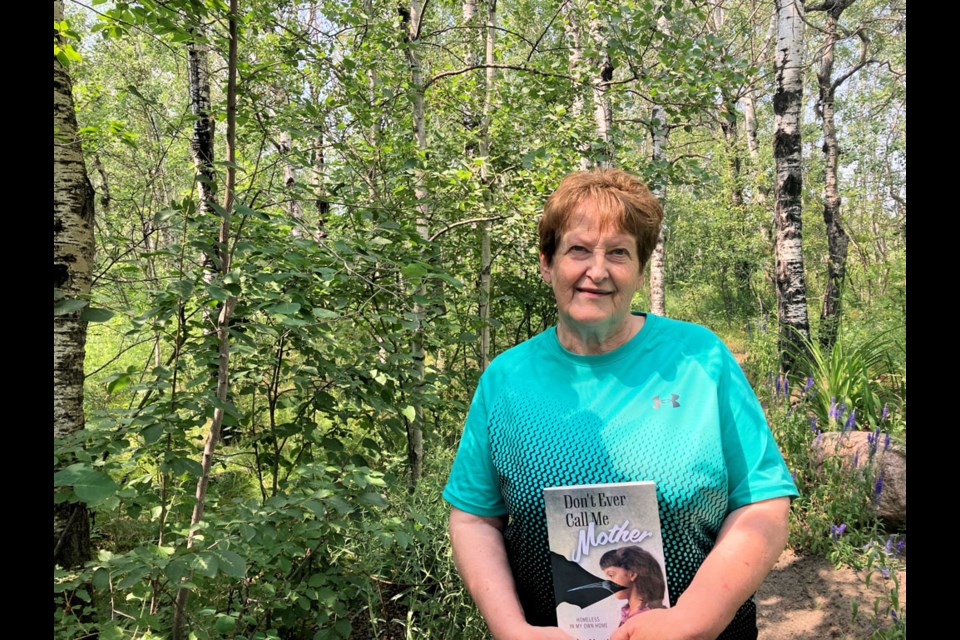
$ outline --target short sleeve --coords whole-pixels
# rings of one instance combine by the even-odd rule
[[[482,378],[473,397],[457,453],[445,488],[442,495],[445,500],[453,506],[470,514],[487,517],[506,515],[508,511],[499,489],[499,476],[492,459],[489,434],[488,408],[486,403],[484,379]]]
[[[777,497],[798,497],[798,491],[770,430],[761,406],[739,365],[724,346],[718,397],[724,453],[728,474],[728,512],[749,504]]]

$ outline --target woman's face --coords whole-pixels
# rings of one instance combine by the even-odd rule
[[[633,589],[634,582],[637,576],[636,572],[615,566],[605,568],[604,573],[609,580],[617,584],[629,588],[616,592],[615,596],[619,599],[628,599]]]
[[[552,286],[557,302],[560,322],[568,329],[578,333],[591,332],[603,338],[614,335],[625,328],[629,322],[632,298],[643,282],[635,237],[612,226],[601,230],[591,202],[587,201],[571,216],[569,226],[564,232],[552,261],[548,263],[545,256],[540,256],[541,276]]]

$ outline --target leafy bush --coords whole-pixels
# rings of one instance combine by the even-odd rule
[[[869,430],[888,425],[890,407],[902,407],[906,377],[893,354],[902,348],[894,339],[892,329],[857,342],[841,332],[830,350],[826,352],[817,342],[803,340],[807,353],[802,356],[797,370],[808,373],[803,383],[811,392],[808,397],[809,407],[824,430],[837,430],[861,427]]]

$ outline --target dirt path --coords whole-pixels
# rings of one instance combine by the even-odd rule
[[[877,597],[886,599],[893,584],[893,579],[884,579],[877,571],[872,575],[870,588],[865,587],[863,575],[847,568],[837,569],[824,558],[812,556],[797,557],[792,551],[786,550],[757,593],[758,623],[761,640],[810,640],[826,638],[859,639],[868,638],[873,630],[874,602]],[[899,596],[901,607],[905,612],[906,594],[906,571],[897,573],[900,581]],[[852,618],[852,604],[855,599],[859,602],[860,616],[855,622]],[[882,621],[884,626],[890,622],[885,614]],[[890,609],[887,604],[881,610],[885,612]]]

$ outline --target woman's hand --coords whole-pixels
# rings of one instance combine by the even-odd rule
[[[506,517],[487,517],[470,514],[454,507],[451,511],[449,527],[454,559],[459,573],[493,635],[496,640],[573,640],[570,636],[556,627],[534,627],[526,622],[509,565],[501,531],[506,523]]]
[[[757,589],[784,549],[788,537],[787,522],[790,498],[782,497],[753,503],[731,512],[724,521],[714,547],[701,566],[690,585],[671,609],[657,609],[632,617],[611,636],[611,640],[667,640],[680,639],[713,640],[726,628],[739,608]]]

